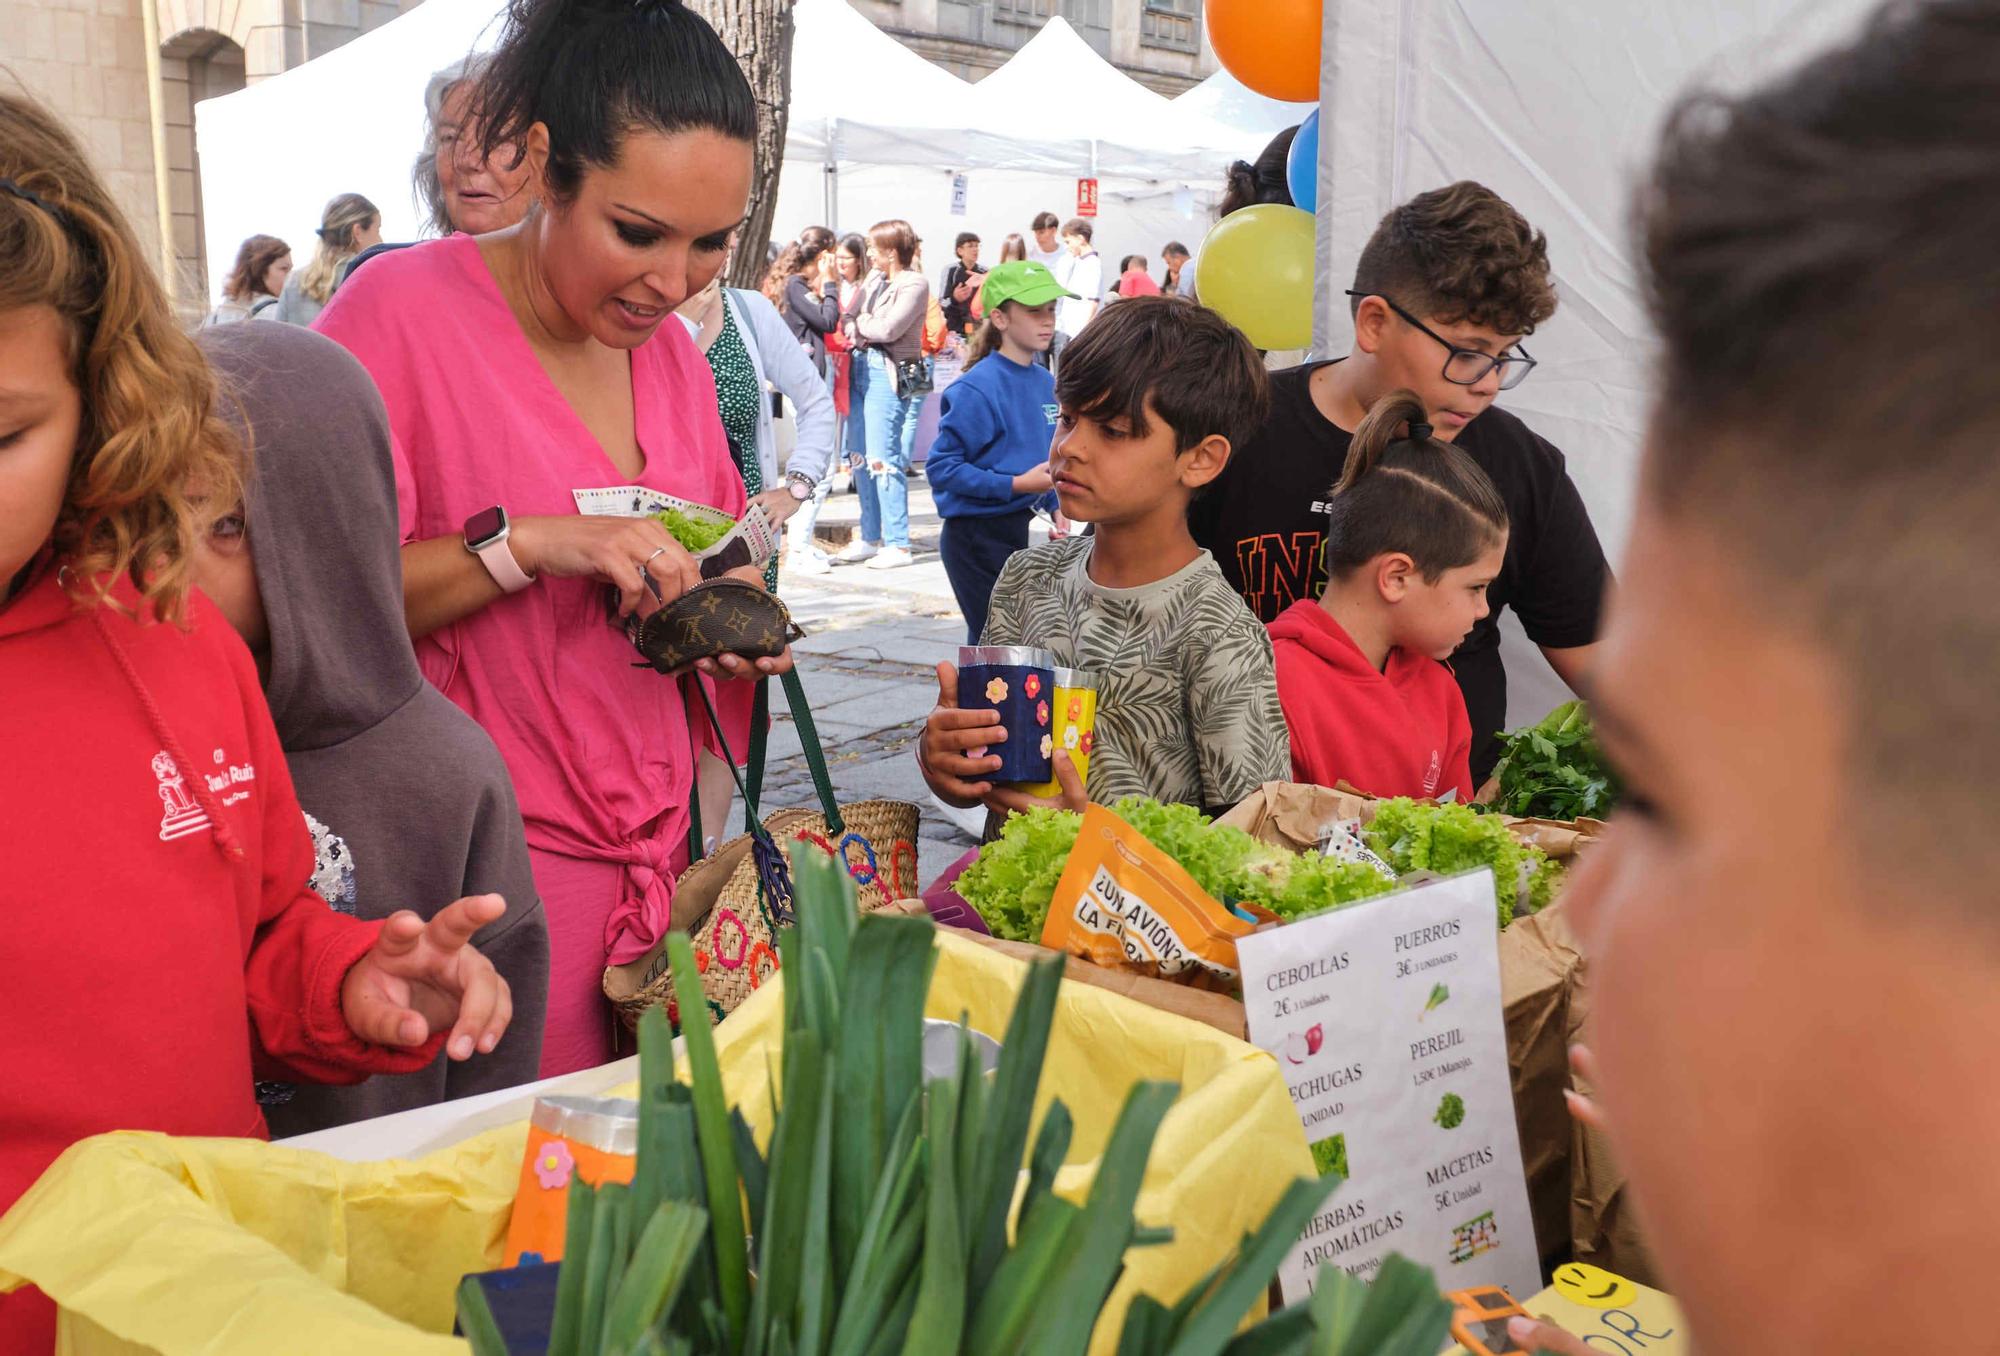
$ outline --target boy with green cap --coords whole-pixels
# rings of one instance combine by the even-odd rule
[[[985,622],[992,590],[1009,556],[1028,547],[1030,522],[1037,504],[1053,498],[1048,459],[1058,415],[1054,377],[1035,360],[1053,343],[1058,301],[1072,296],[1042,263],[1015,260],[991,270],[980,292],[985,319],[971,341],[964,374],[944,390],[937,436],[927,460],[927,474],[943,524],[939,552],[967,625],[969,643],[977,644]]]

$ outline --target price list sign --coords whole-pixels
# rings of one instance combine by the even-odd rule
[[[1288,1303],[1307,1297],[1320,1267],[1330,1265],[1371,1280],[1384,1257],[1396,1252],[1432,1269],[1442,1291],[1497,1284],[1524,1299],[1542,1288],[1513,1106],[1500,987],[1493,876],[1480,870],[1241,938],[1237,943],[1251,1041],[1277,1057],[1320,1172],[1345,1178],[1288,1255],[1280,1275]]]

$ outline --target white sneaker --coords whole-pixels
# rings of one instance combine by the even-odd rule
[[[876,556],[882,548],[878,546],[856,538],[831,558],[834,563],[849,564],[867,561]]]
[[[833,567],[831,561],[822,553],[814,551],[800,553],[788,559],[785,567],[789,573],[808,576],[817,576],[829,574]]]
[[[914,558],[911,550],[901,547],[886,547],[877,551],[871,548],[872,559],[868,560],[865,568],[873,570],[885,570],[906,567],[913,564]]]

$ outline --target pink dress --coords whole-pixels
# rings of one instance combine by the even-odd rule
[[[607,585],[590,580],[549,578],[415,642],[424,675],[487,729],[512,772],[549,924],[551,971],[543,1076],[601,1064],[612,1055],[612,1014],[600,991],[603,966],[639,958],[668,930],[674,876],[684,865],[694,746],[679,684],[636,665],[638,654],[607,614]],[[637,484],[741,515],[746,498],[720,423],[712,374],[681,324],[669,318],[631,357],[636,430],[645,465],[637,477],[623,476],[552,383],[525,338],[472,237],[458,235],[377,257],[340,290],[314,326],[355,353],[379,386],[390,418],[403,541],[456,535],[470,516],[497,503],[515,517],[576,513],[574,490]]]

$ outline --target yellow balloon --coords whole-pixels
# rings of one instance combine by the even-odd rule
[[[1314,215],[1293,206],[1261,204],[1239,210],[1222,219],[1207,235],[1198,257],[1196,283],[1199,299],[1237,327],[1261,350],[1308,348],[1312,339],[1316,240]]]

